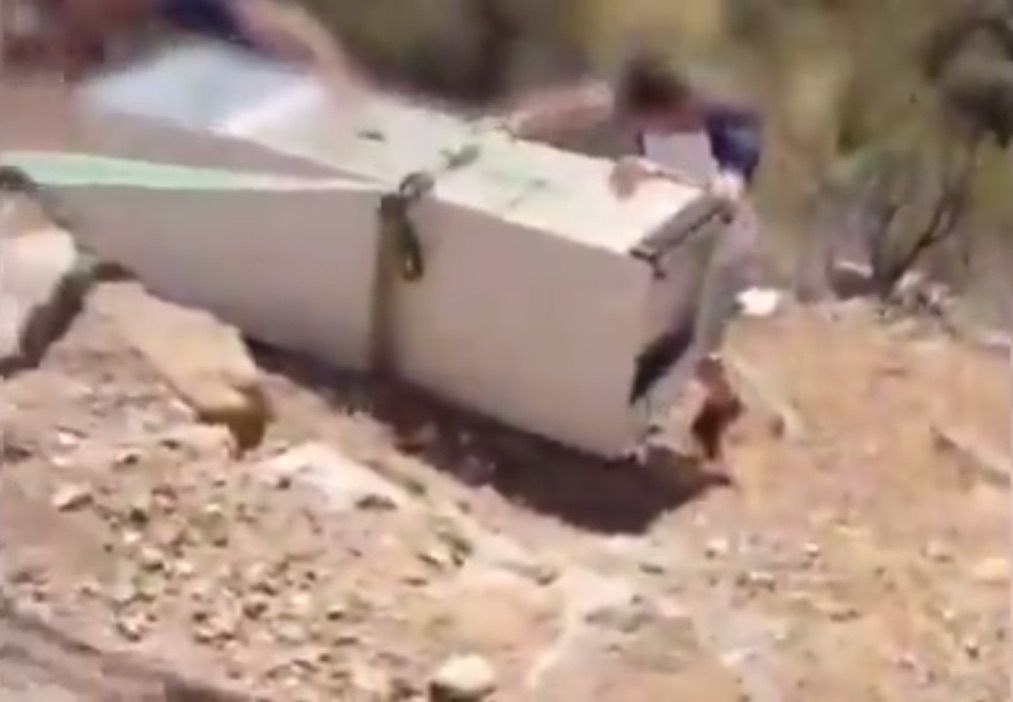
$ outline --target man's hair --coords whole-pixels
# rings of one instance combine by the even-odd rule
[[[666,59],[654,53],[639,53],[628,60],[624,66],[619,88],[619,96],[624,109],[637,112],[649,112],[672,109],[681,106],[690,95],[690,87],[684,77],[674,70]]]

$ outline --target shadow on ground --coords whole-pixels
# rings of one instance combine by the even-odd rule
[[[727,479],[704,472],[696,461],[662,448],[654,449],[644,466],[622,461],[607,461],[575,452],[462,411],[405,385],[338,371],[252,343],[260,367],[267,373],[277,374],[325,398],[337,411],[366,413],[390,429],[399,450],[418,457],[440,471],[468,484],[489,484],[514,504],[557,518],[577,528],[605,533],[641,533],[660,515],[695,500],[713,488],[727,485]]]

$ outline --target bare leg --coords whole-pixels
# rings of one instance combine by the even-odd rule
[[[720,358],[715,355],[710,355],[701,360],[697,368],[697,378],[706,390],[706,397],[691,426],[691,431],[706,461],[720,464],[723,457],[724,440],[729,428],[743,412],[743,405],[727,377],[727,372]]]

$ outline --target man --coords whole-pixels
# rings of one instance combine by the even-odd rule
[[[703,187],[720,196],[736,202],[742,198],[759,164],[761,152],[762,123],[756,112],[746,106],[710,97],[694,89],[660,57],[642,52],[626,63],[616,87],[594,82],[533,96],[508,112],[503,121],[510,133],[523,138],[537,138],[579,129],[610,119],[633,135],[639,155],[619,159],[612,182],[620,195],[628,195],[645,179],[662,178]],[[702,163],[692,148],[685,148],[699,135],[704,136],[709,147],[711,163]]]
[[[111,42],[119,37],[144,29],[153,22],[161,22],[181,30],[223,41],[271,56],[279,60],[303,65],[317,72],[324,81],[336,90],[345,91],[358,85],[356,74],[346,54],[331,38],[328,32],[309,15],[294,5],[273,0],[26,0],[36,15],[37,34],[23,39],[10,48],[16,53],[29,53],[35,61],[51,60],[68,76],[74,77],[106,59]]]
[[[711,460],[720,458],[722,439],[731,423],[741,414],[742,407],[729,382],[718,352],[726,322],[733,312],[736,294],[746,285],[754,250],[755,221],[751,210],[743,200],[761,159],[762,123],[756,112],[745,106],[715,99],[694,89],[661,58],[645,52],[628,61],[616,86],[594,82],[532,97],[508,113],[502,122],[508,131],[519,137],[544,137],[611,119],[633,135],[639,154],[619,159],[611,176],[612,186],[620,197],[629,197],[645,180],[660,179],[697,186],[726,202],[734,213],[727,236],[719,244],[710,276],[709,293],[719,304],[709,309],[701,332],[708,338],[687,340],[678,332],[679,348],[653,348],[646,363],[641,363],[635,385],[637,398],[662,377],[692,341],[709,351],[697,366],[697,378],[707,391],[707,398],[691,429],[705,456]]]

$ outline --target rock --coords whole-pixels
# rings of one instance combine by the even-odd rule
[[[989,585],[993,585],[1008,584],[1011,577],[1011,562],[1009,557],[1003,556],[998,556],[981,560],[972,567],[971,574],[972,580],[980,584]]]
[[[126,448],[117,452],[112,461],[114,466],[120,468],[126,468],[137,464],[141,458],[141,452],[136,448]]]
[[[60,335],[81,307],[81,303],[95,277],[87,258],[80,253],[71,236],[61,229],[49,228],[12,237],[0,238],[0,376],[37,363],[51,342]]]
[[[550,635],[557,626],[559,602],[558,594],[512,572],[478,565],[467,565],[443,592],[432,594],[437,600],[452,603],[444,621],[448,636],[460,645],[476,651],[498,650],[522,650],[534,640]]]
[[[747,590],[752,591],[772,591],[776,589],[777,585],[777,577],[772,573],[764,570],[752,569],[739,574],[736,579],[737,584]]]
[[[923,552],[927,559],[937,562],[949,562],[953,560],[953,554],[950,548],[944,543],[938,540],[931,540],[925,544]]]
[[[758,318],[770,317],[779,311],[783,303],[784,294],[777,289],[769,288],[752,287],[741,291],[735,299],[740,312],[744,316]]]
[[[228,545],[231,528],[231,521],[222,505],[215,502],[210,502],[202,508],[200,514],[195,517],[194,524],[210,544],[220,547]]]
[[[728,539],[721,537],[717,537],[708,541],[705,548],[705,552],[708,558],[718,558],[727,556],[730,551],[731,547]]]
[[[56,432],[55,438],[55,442],[58,448],[63,449],[72,449],[77,447],[80,443],[82,439],[82,436],[76,432],[61,429]]]
[[[345,456],[335,449],[323,444],[308,443],[289,450],[269,460],[262,473],[275,484],[280,480],[299,482],[318,491],[326,497],[330,506],[335,510],[342,511],[358,508],[383,508],[392,509],[406,506],[410,500],[408,494],[397,485],[361,464]]]
[[[92,494],[89,488],[85,485],[73,484],[66,484],[59,487],[55,492],[52,498],[51,502],[54,508],[63,511],[69,511],[77,509],[89,503],[92,499]]]
[[[438,570],[446,570],[451,568],[456,565],[454,555],[449,549],[437,544],[435,544],[419,550],[418,556],[421,561]]]
[[[125,613],[117,617],[115,624],[118,632],[126,639],[133,642],[138,641],[146,635],[148,631],[148,623],[144,616],[138,613]]]
[[[139,352],[193,410],[201,421],[228,427],[240,449],[250,448],[261,440],[270,417],[269,403],[262,387],[258,370],[238,330],[220,321],[208,313],[167,302],[150,295],[136,281],[104,284],[93,293],[93,303],[100,313],[113,320],[125,340]]]
[[[430,696],[436,702],[473,702],[487,698],[496,688],[496,676],[494,668],[485,658],[474,654],[452,657],[437,670],[430,682]]]

